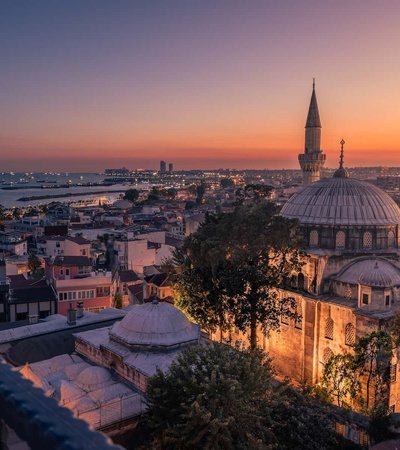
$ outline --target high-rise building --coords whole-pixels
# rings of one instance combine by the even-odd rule
[[[320,179],[320,171],[324,164],[326,159],[326,155],[322,153],[320,146],[321,136],[321,124],[315,90],[315,81],[313,81],[313,87],[306,124],[305,129],[305,148],[303,154],[299,154],[298,158],[303,174],[303,185],[306,186]]]
[[[173,172],[173,163],[169,163],[168,167],[168,171],[171,172]]]
[[[166,171],[166,162],[164,161],[160,161],[160,173],[165,173]]]

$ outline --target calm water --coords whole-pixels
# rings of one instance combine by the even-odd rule
[[[116,200],[121,192],[126,191],[130,187],[126,184],[122,185],[104,186],[75,186],[67,188],[52,188],[51,185],[65,185],[69,180],[72,184],[101,183],[104,181],[104,175],[92,173],[22,173],[0,173],[0,188],[11,186],[22,187],[22,189],[10,190],[0,189],[0,204],[8,208],[14,206],[21,207],[54,201],[75,201],[81,198],[88,197],[96,197],[96,192],[109,190],[109,194],[104,194],[111,198]],[[82,193],[82,196],[78,196],[25,201],[18,201],[20,197],[68,194],[69,193]],[[51,186],[42,190],[42,185]]]

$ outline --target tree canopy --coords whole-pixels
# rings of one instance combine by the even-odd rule
[[[235,450],[240,449],[321,450],[342,448],[338,445],[337,437],[332,428],[332,422],[328,409],[308,393],[300,392],[285,383],[276,389],[271,382],[273,371],[270,360],[259,350],[245,350],[221,344],[216,344],[188,348],[184,349],[178,358],[164,374],[160,369],[148,383],[147,400],[149,409],[147,423],[153,432],[153,441],[150,448],[167,450],[216,449]]]
[[[126,191],[124,197],[122,197],[126,200],[133,202],[137,201],[139,197],[139,191],[136,189],[130,189]]]
[[[302,265],[297,221],[287,219],[277,215],[277,207],[271,203],[264,200],[257,203],[238,205],[232,213],[213,215],[208,215],[198,230],[187,238],[183,247],[175,252],[174,258],[178,268],[175,289],[177,293],[177,304],[206,329],[212,331],[219,327],[223,332],[229,330],[234,326],[245,332],[250,331],[250,340],[253,348],[257,347],[257,327],[261,327],[262,332],[268,336],[269,331],[279,328],[282,317],[298,319],[295,300],[292,296],[282,296],[277,289],[284,286],[292,273],[300,271]]]

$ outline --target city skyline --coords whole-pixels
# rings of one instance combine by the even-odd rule
[[[173,162],[176,170],[191,168],[298,168],[297,155],[303,151],[305,121],[314,76],[322,125],[321,147],[327,156],[326,167],[337,167],[341,137],[346,140],[345,164],[349,166],[399,165],[400,133],[398,126],[400,97],[397,80],[400,63],[395,57],[400,34],[397,24],[400,3],[393,0],[344,2],[295,1],[277,2],[254,1],[248,4],[237,1],[157,1],[137,2],[81,1],[6,2],[0,17],[1,56],[5,69],[1,75],[2,112],[0,119],[0,154],[4,171],[45,171],[49,170],[102,171],[105,167],[158,168],[160,159]]]

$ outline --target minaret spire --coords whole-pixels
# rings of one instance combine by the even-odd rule
[[[322,153],[320,146],[321,134],[321,124],[318,107],[315,89],[315,78],[313,78],[313,88],[306,122],[305,131],[305,146],[304,153],[299,155],[299,161],[303,174],[303,185],[305,186],[320,179],[320,170],[325,163],[326,155]]]

